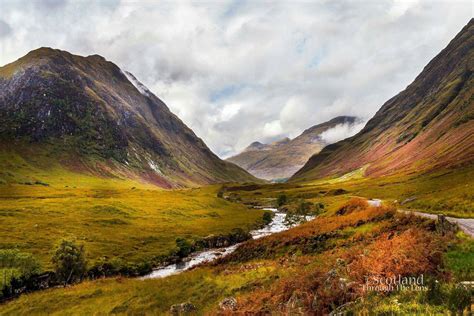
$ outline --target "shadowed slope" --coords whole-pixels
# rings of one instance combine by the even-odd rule
[[[0,68],[0,139],[3,144],[0,148],[14,150],[31,161],[26,153],[32,144],[39,144],[37,155],[50,155],[52,160],[65,160],[63,164],[76,169],[110,176],[135,177],[166,187],[194,185],[228,181],[251,181],[256,179],[237,166],[221,160],[207,148],[203,141],[199,138],[152,93],[131,74],[123,71],[114,64],[97,55],[85,57],[73,55],[67,52],[48,48],[40,48],[12,63]]]

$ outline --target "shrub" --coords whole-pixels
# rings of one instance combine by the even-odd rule
[[[182,258],[187,256],[188,255],[192,252],[192,244],[184,238],[178,237],[176,240],[176,245],[178,249],[177,251],[177,255]]]
[[[53,255],[52,260],[58,281],[66,284],[74,282],[80,280],[83,276],[86,271],[86,264],[85,253],[83,245],[76,245],[73,241],[64,239],[59,242],[59,243],[55,250]]]
[[[288,199],[286,195],[284,194],[280,194],[277,198],[277,206],[280,207],[284,205],[288,202]]]
[[[469,289],[461,285],[457,285],[452,287],[448,295],[448,300],[447,305],[450,311],[454,313],[458,312],[458,313],[462,314],[462,313],[471,303],[471,297],[474,293]]]
[[[41,268],[39,262],[32,254],[28,253],[24,253],[17,250],[12,250],[9,249],[5,250],[0,250],[0,269],[14,269],[18,271],[20,275],[27,277],[31,276],[32,274],[36,274],[40,272]]]
[[[441,252],[442,249],[437,239],[432,235],[428,233],[414,229],[409,229],[398,235],[383,234],[373,243],[359,252],[349,254],[353,259],[350,265],[350,274],[353,280],[363,284],[366,278],[375,276],[379,277],[408,276],[418,276],[421,274],[434,273],[442,261]]]
[[[344,215],[359,211],[366,210],[364,209],[368,208],[368,204],[366,200],[359,198],[352,198],[341,207],[339,209],[336,213],[336,215]]]
[[[263,215],[263,220],[266,226],[267,225],[270,223],[271,223],[273,215],[271,212],[265,212]]]

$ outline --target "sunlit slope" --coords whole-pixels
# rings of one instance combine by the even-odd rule
[[[429,63],[415,80],[403,91],[385,103],[377,113],[357,135],[326,147],[318,154],[311,157],[304,167],[293,176],[290,181],[302,181],[342,175],[363,167],[365,176],[375,177],[401,173],[406,174],[443,168],[460,167],[470,164],[474,161],[474,102],[473,98],[474,84],[473,80],[474,58],[474,20],[471,20],[446,48]]]
[[[147,264],[156,265],[176,251],[176,238],[183,238],[191,242],[212,235],[228,235],[237,227],[247,231],[262,224],[262,210],[254,210],[216,197],[219,187],[215,186],[196,189],[168,190],[158,189],[128,180],[109,180],[72,173],[59,169],[53,169],[54,173],[58,180],[46,177],[42,181],[0,186],[0,249],[15,249],[32,254],[41,261],[44,270],[51,267],[51,250],[59,240],[65,238],[75,240],[85,246],[90,267],[100,260],[120,262],[119,266],[129,266],[133,264]]]
[[[319,152],[327,143],[321,136],[322,133],[337,126],[343,125],[348,126],[357,122],[356,118],[351,116],[339,116],[328,121],[311,127],[307,129],[301,134],[293,139],[288,138],[269,144],[253,143],[242,152],[234,156],[227,159],[227,161],[234,163],[246,170],[257,177],[268,180],[281,179],[287,179],[300,169],[312,155]]]

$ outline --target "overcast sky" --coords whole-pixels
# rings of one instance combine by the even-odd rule
[[[41,46],[57,48],[81,55],[100,54],[123,69],[131,72],[157,95],[221,157],[227,157],[256,140],[266,142],[286,136],[295,137],[305,129],[339,115],[356,115],[367,119],[373,115],[385,101],[406,87],[432,58],[455,36],[473,15],[473,1],[410,1],[388,0],[354,1],[213,1],[194,2],[174,1],[126,1],[0,0],[0,66],[8,63]]]

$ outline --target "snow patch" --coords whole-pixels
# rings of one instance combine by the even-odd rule
[[[152,160],[148,160],[148,163],[151,169],[158,173],[162,175],[163,174],[156,163]]]
[[[148,88],[139,81],[138,81],[134,75],[127,71],[124,71],[120,70],[135,87],[141,94],[145,96],[150,97],[152,93],[151,92]]]

